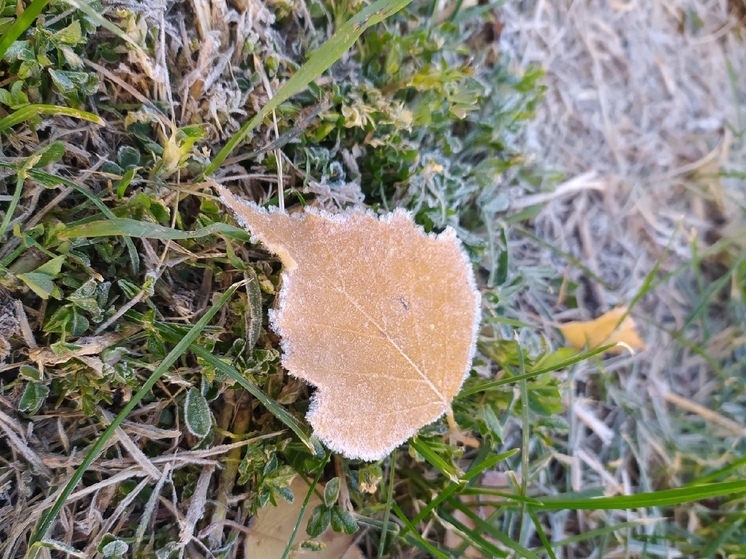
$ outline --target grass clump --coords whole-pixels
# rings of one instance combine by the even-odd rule
[[[599,355],[555,348],[511,310],[514,299],[544,281],[512,267],[508,248],[510,185],[537,179],[516,148],[515,135],[541,98],[540,70],[512,74],[496,47],[497,15],[483,6],[442,13],[426,2],[381,1],[364,9],[353,3],[306,2],[300,11],[284,5],[208,9],[207,3],[177,4],[164,14],[145,5],[110,8],[50,2],[31,28],[8,46],[0,67],[7,79],[0,100],[12,121],[2,128],[3,236],[0,251],[0,320],[8,352],[1,371],[0,425],[8,445],[0,451],[0,552],[11,558],[38,553],[119,556],[231,555],[238,552],[248,520],[259,510],[293,498],[290,486],[295,476],[326,483],[325,502],[314,510],[305,545],[330,526],[340,533],[363,527],[361,543],[368,556],[393,556],[409,548],[434,557],[462,556],[470,547],[487,556],[549,557],[578,539],[596,544],[643,523],[604,524],[589,534],[556,538],[556,517],[547,511],[662,506],[745,491],[744,483],[695,485],[675,494],[631,496],[627,501],[566,494],[545,501],[546,487],[561,486],[556,447],[568,430],[557,372]],[[279,341],[268,327],[267,314],[278,294],[280,266],[234,225],[209,188],[216,181],[262,203],[289,207],[312,203],[332,210],[363,204],[377,209],[408,208],[429,232],[455,226],[479,271],[486,307],[473,374],[454,404],[455,427],[437,421],[386,460],[370,464],[331,456],[310,435],[304,420],[310,390],[280,367]],[[8,3],[2,14],[19,22]]]

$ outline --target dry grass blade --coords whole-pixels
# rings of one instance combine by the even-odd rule
[[[44,476],[49,479],[53,476],[40,456],[32,450],[22,436],[23,431],[17,423],[10,417],[6,414],[0,411],[0,429],[4,433],[4,437],[12,450],[16,452],[26,460],[31,467],[31,471]]]

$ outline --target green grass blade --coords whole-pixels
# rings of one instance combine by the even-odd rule
[[[388,534],[393,537],[398,537],[401,531],[399,524],[390,521],[386,527],[385,527],[382,521],[372,517],[366,516],[357,511],[355,514],[355,518],[359,525],[378,531],[383,531],[385,528]]]
[[[460,494],[465,495],[484,496],[486,495],[491,496],[500,497],[502,501],[497,501],[500,505],[504,504],[504,500],[509,500],[528,505],[539,506],[543,503],[539,500],[528,497],[524,497],[519,494],[501,491],[492,487],[481,485],[475,485],[462,490]],[[484,502],[484,500],[480,500],[480,504]]]
[[[494,526],[484,520],[478,515],[473,512],[468,506],[460,502],[456,502],[456,508],[466,515],[475,525],[481,532],[489,535],[517,553],[517,557],[521,557],[529,559],[540,559],[539,556],[513,540]]]
[[[690,312],[684,323],[678,330],[683,333],[694,321],[697,317],[706,315],[706,309],[710,306],[715,295],[727,285],[731,280],[732,275],[735,271],[732,266],[720,277],[709,284],[703,293],[699,295],[699,300],[695,306]]]
[[[492,557],[505,558],[509,556],[505,551],[500,549],[492,543],[486,540],[483,536],[484,530],[478,530],[470,528],[460,521],[447,511],[443,511],[441,515],[444,520],[453,526],[465,536],[465,543],[479,550],[484,557]]]
[[[707,474],[687,485],[687,487],[695,485],[701,485],[701,484],[713,482],[718,479],[723,479],[728,475],[745,466],[746,466],[746,456],[743,456],[729,464],[709,474]]]
[[[103,215],[110,219],[116,219],[115,215],[94,193],[87,189],[82,187],[71,181],[37,169],[28,170],[28,175],[42,184],[47,185],[60,184],[70,188],[84,195],[101,211]],[[128,252],[133,273],[136,275],[139,273],[139,255],[135,246],[130,238],[125,237],[124,242]],[[0,161],[0,167],[10,168],[18,171],[19,165],[5,161]]]
[[[450,559],[450,557],[438,549],[420,535],[415,528],[414,524],[410,521],[395,501],[392,501],[392,510],[397,517],[405,526],[405,529],[409,532],[406,538],[407,543],[419,547],[424,551],[430,553],[432,557],[439,559]]]
[[[556,559],[556,556],[553,550],[553,547],[546,535],[542,525],[536,513],[533,509],[529,508],[528,512],[538,535],[546,552],[550,559]]]
[[[286,559],[291,552],[296,535],[298,531],[304,515],[310,501],[317,487],[324,472],[325,465],[328,463],[331,456],[331,452],[327,452],[325,458],[319,466],[318,469],[318,473],[309,487],[301,507],[297,518],[288,540],[281,559]]]
[[[743,528],[744,521],[740,520],[735,522],[727,528],[720,534],[707,544],[707,546],[702,549],[700,557],[718,557],[717,553],[722,549],[723,543],[727,541],[732,535],[743,534],[744,526]],[[737,557],[740,555],[732,554],[731,557]]]
[[[486,13],[488,13],[505,4],[506,0],[494,0],[496,1],[478,5],[474,5],[468,8],[461,10],[455,10],[449,18],[450,21],[454,24],[458,24],[481,16]]]
[[[28,543],[29,547],[45,538],[47,532],[64,505],[66,500],[80,481],[88,468],[103,450],[115,431],[143,398],[148,394],[158,381],[168,370],[184,353],[199,335],[213,317],[228,301],[236,290],[244,282],[240,282],[231,286],[185,335],[179,339],[178,343],[155,369],[151,375],[141,388],[109,425],[92,446],[85,458],[65,486],[52,507],[43,514]]]
[[[524,377],[520,382],[519,390],[521,401],[521,422],[522,426],[521,463],[521,479],[520,494],[525,497],[527,493],[529,470],[530,432],[529,403],[528,388],[527,381]],[[517,351],[521,373],[520,376],[525,376],[526,372],[523,351],[519,345]]]
[[[620,496],[585,498],[577,498],[570,496],[552,496],[538,499],[543,503],[535,510],[617,510],[670,506],[707,499],[721,497],[726,497],[746,492],[746,479],[736,481],[688,486],[674,489]]]
[[[470,482],[474,480],[485,471],[490,469],[502,462],[515,455],[520,450],[516,448],[502,453],[490,456],[478,465],[471,468],[462,476],[462,480]]]
[[[191,343],[190,350],[195,354],[206,361],[212,366],[226,375],[244,388],[258,400],[279,420],[292,430],[308,449],[315,455],[315,447],[296,419],[260,389],[251,383],[234,368],[214,355],[210,351],[195,343]],[[182,339],[182,334],[165,324],[156,322],[155,327],[168,341],[176,341]]]
[[[496,389],[505,385],[515,383],[551,372],[565,368],[573,365],[603,353],[615,345],[614,344],[603,346],[587,352],[579,354],[568,359],[554,363],[550,366],[544,367],[530,371],[524,374],[502,378],[494,381],[483,382],[466,387],[459,393],[458,397],[465,397],[482,392]]]
[[[92,122],[99,125],[104,126],[105,122],[98,116],[92,113],[68,107],[39,104],[31,104],[18,109],[0,120],[0,133],[20,123],[39,115],[57,115],[68,116]]]
[[[28,172],[31,177],[46,185],[51,184],[60,184],[70,188],[80,193],[86,197],[101,211],[103,215],[110,219],[116,219],[115,214],[91,191],[78,185],[72,181],[35,169]],[[139,255],[135,246],[130,238],[125,238],[124,242],[128,252],[133,273],[136,275],[139,273]],[[16,168],[15,165],[5,162],[0,161],[0,167],[5,167]]]
[[[255,128],[274,110],[291,97],[301,91],[325,71],[349,49],[366,29],[383,21],[409,4],[412,0],[378,0],[359,12],[339,28],[337,32],[319,48],[312,53],[307,61],[276,93],[251,120],[246,123],[224,146],[204,171],[203,177],[214,173],[245,137]]]
[[[115,218],[113,219],[89,222],[71,227],[58,233],[59,237],[68,239],[77,238],[118,236],[165,240],[175,240],[192,239],[219,234],[242,241],[250,241],[250,235],[243,229],[223,223],[214,223],[208,226],[192,231],[179,230],[153,223],[124,218]]]
[[[649,523],[649,519],[641,519],[639,520],[631,521],[602,527],[565,538],[554,543],[555,547],[564,548],[568,546],[600,537],[604,537],[620,531],[639,527],[643,527]]]
[[[409,444],[415,450],[422,456],[445,477],[458,484],[463,472],[453,465],[447,462],[435,452],[424,442],[416,436],[410,439]]]
[[[9,28],[4,32],[0,38],[0,59],[2,59],[10,46],[30,27],[50,0],[33,0],[25,9]]]
[[[531,431],[529,413],[529,403],[528,384],[525,378],[520,381],[519,388],[521,403],[521,472],[520,495],[526,497],[528,490],[529,468],[529,462]],[[526,372],[525,360],[522,348],[517,343],[517,354],[519,362],[520,376],[525,376]],[[526,517],[526,504],[522,502],[520,518],[521,526],[519,534],[524,534],[524,524]],[[517,334],[516,341],[518,341]]]
[[[534,325],[514,319],[509,318],[500,316],[496,316],[494,317],[488,317],[483,319],[485,323],[492,324],[504,324],[510,326],[514,328],[527,328],[534,329],[536,325]]]
[[[19,174],[16,184],[15,190],[2,222],[0,225],[0,240],[2,240],[11,222],[16,209],[20,201],[24,180]]]
[[[396,449],[391,454],[389,478],[386,490],[387,492],[387,496],[383,520],[383,527],[381,533],[381,537],[379,542],[377,559],[382,559],[384,551],[389,521],[393,500],[395,481],[397,452]]]
[[[467,486],[463,484],[454,482],[441,491],[436,498],[429,503],[412,519],[411,524],[415,525],[427,518],[437,507],[457,493],[470,491]],[[468,483],[474,480],[485,471],[491,469],[499,463],[511,457],[517,453],[520,449],[513,449],[509,451],[491,456],[478,465],[473,467],[464,474],[462,479]],[[408,532],[409,525],[402,532],[402,537]]]

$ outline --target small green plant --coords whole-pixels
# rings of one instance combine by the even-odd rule
[[[13,42],[5,51],[3,59],[8,65],[5,74],[14,77],[9,87],[0,88],[0,103],[14,110],[31,103],[47,103],[54,94],[60,95],[67,105],[77,108],[83,105],[85,99],[97,91],[98,79],[94,72],[86,69],[84,63],[85,54],[84,50],[90,35],[95,32],[96,26],[78,12],[70,12],[65,2],[54,1],[47,8],[47,17],[59,16],[52,27],[39,26],[29,29],[24,39]],[[5,4],[4,13],[15,9],[14,4]]]

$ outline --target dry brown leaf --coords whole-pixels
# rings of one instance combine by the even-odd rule
[[[268,505],[259,510],[251,523],[246,541],[244,557],[249,558],[276,559],[281,558],[299,515],[308,486],[301,478],[295,478],[290,487],[295,497],[293,504],[281,499],[277,506]],[[318,551],[298,549],[289,556],[297,559],[364,559],[362,553],[354,543],[355,536],[335,532],[330,527],[315,540],[326,544],[325,549]],[[311,498],[302,518],[299,529],[293,542],[293,546],[299,546],[300,543],[309,538],[305,531],[306,526],[314,508],[322,503],[321,499],[314,493]],[[318,485],[319,489],[322,493],[325,487]]]
[[[426,425],[444,415],[462,385],[473,357],[479,314],[480,298],[469,261],[452,229],[437,236],[425,234],[403,210],[379,218],[370,212],[355,210],[335,215],[311,209],[292,215],[262,209],[220,188],[221,197],[255,238],[279,256],[285,267],[279,305],[271,316],[272,327],[282,337],[283,363],[290,373],[318,387],[308,417],[316,436],[332,449],[351,458],[379,460]]]
[[[566,323],[558,326],[569,346],[578,349],[588,348],[592,349],[611,344],[621,344],[609,350],[611,352],[620,352],[624,346],[633,350],[644,349],[645,345],[637,333],[635,321],[627,312],[627,307],[623,306],[610,310],[593,321],[578,321]]]

